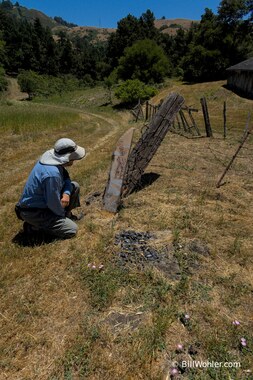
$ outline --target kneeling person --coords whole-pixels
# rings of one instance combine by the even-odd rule
[[[45,152],[35,165],[31,172],[24,188],[23,193],[15,209],[18,217],[24,221],[24,228],[38,229],[59,238],[69,238],[74,236],[77,232],[78,227],[74,221],[79,218],[72,215],[71,210],[80,206],[79,197],[79,186],[76,182],[72,182],[65,167],[71,166],[75,160],[79,160],[85,157],[85,149],[75,144],[75,142],[67,138],[61,138],[55,144],[54,148]]]

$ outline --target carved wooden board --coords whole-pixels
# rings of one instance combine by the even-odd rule
[[[103,205],[105,210],[116,213],[122,199],[121,198],[122,186],[126,168],[128,158],[132,140],[134,128],[130,128],[118,141],[115,150],[113,154],[111,167],[108,181],[103,198]]]

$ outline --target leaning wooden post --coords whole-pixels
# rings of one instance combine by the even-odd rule
[[[216,187],[219,188],[221,185],[223,179],[230,168],[236,157],[246,141],[249,135],[251,134],[253,126],[252,128],[251,126],[250,130],[247,128],[247,132],[246,133],[244,132],[242,141],[238,147],[236,151],[226,168],[222,175],[217,183]],[[249,118],[246,126],[246,127],[248,127]]]
[[[181,118],[183,127],[185,132],[191,132],[190,129],[190,127],[188,123],[182,110],[182,108],[179,112],[179,114]]]
[[[226,138],[227,134],[227,126],[226,122],[227,118],[226,117],[226,101],[224,101],[223,113],[224,125],[224,136],[223,134],[224,139]]]
[[[193,111],[198,112],[198,110],[194,109],[190,109],[188,106],[187,108],[190,119],[192,122],[192,124],[197,133],[198,136],[201,136],[201,134],[198,128],[194,118],[191,112]]]
[[[202,107],[202,108],[204,119],[206,131],[206,136],[209,137],[213,137],[210,121],[209,116],[206,100],[206,98],[204,97],[200,99],[200,100]]]
[[[146,102],[146,106],[145,119],[147,122],[148,118],[148,110],[149,104],[147,100]]]
[[[139,182],[144,171],[150,161],[156,152],[173,122],[175,116],[182,106],[184,102],[184,98],[180,95],[176,93],[172,93],[167,97],[158,111],[151,120],[149,125],[140,138],[136,145],[132,150],[129,156],[126,169],[126,173],[124,178],[122,190],[122,195],[125,196],[131,193]]]

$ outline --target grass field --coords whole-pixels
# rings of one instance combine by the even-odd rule
[[[113,150],[118,139],[128,128],[135,126],[135,141],[139,137],[143,122],[134,123],[129,111],[118,111],[107,105],[107,96],[102,88],[73,93],[57,98],[28,102],[2,101],[0,105],[2,195],[1,199],[0,268],[0,380],[98,380],[173,379],[206,380],[253,379],[252,355],[253,351],[253,302],[253,234],[252,230],[253,196],[253,142],[251,134],[225,178],[223,187],[216,188],[216,183],[239,145],[252,107],[253,101],[241,98],[224,88],[222,82],[188,85],[170,81],[152,101],[156,104],[173,90],[184,96],[187,105],[199,109],[195,116],[202,135],[205,135],[199,98],[206,96],[214,138],[189,139],[173,133],[168,134],[146,170],[147,183],[145,187],[127,197],[118,213],[114,216],[102,209],[101,196],[94,197],[95,192],[103,193],[106,184]],[[30,247],[17,244],[13,239],[23,227],[14,214],[14,205],[18,200],[27,177],[36,159],[62,136],[70,137],[87,150],[87,157],[70,168],[70,176],[81,184],[81,208],[86,217],[79,223],[78,235],[74,239]],[[119,260],[117,243],[125,230],[142,233],[148,232],[153,236],[148,243],[162,261],[152,261],[139,266],[138,255],[130,262]],[[223,106],[225,100],[227,107],[227,138],[223,139]],[[207,368],[184,367],[182,363],[195,361],[206,363]],[[174,375],[170,372],[177,368],[179,373]],[[131,246],[137,251],[140,243]]]

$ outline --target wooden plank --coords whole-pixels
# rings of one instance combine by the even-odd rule
[[[103,207],[108,211],[115,213],[117,210],[121,202],[121,198],[122,186],[128,158],[133,136],[134,128],[130,128],[125,134],[121,136],[117,143],[116,148],[113,154],[111,167],[108,181],[103,197]]]

